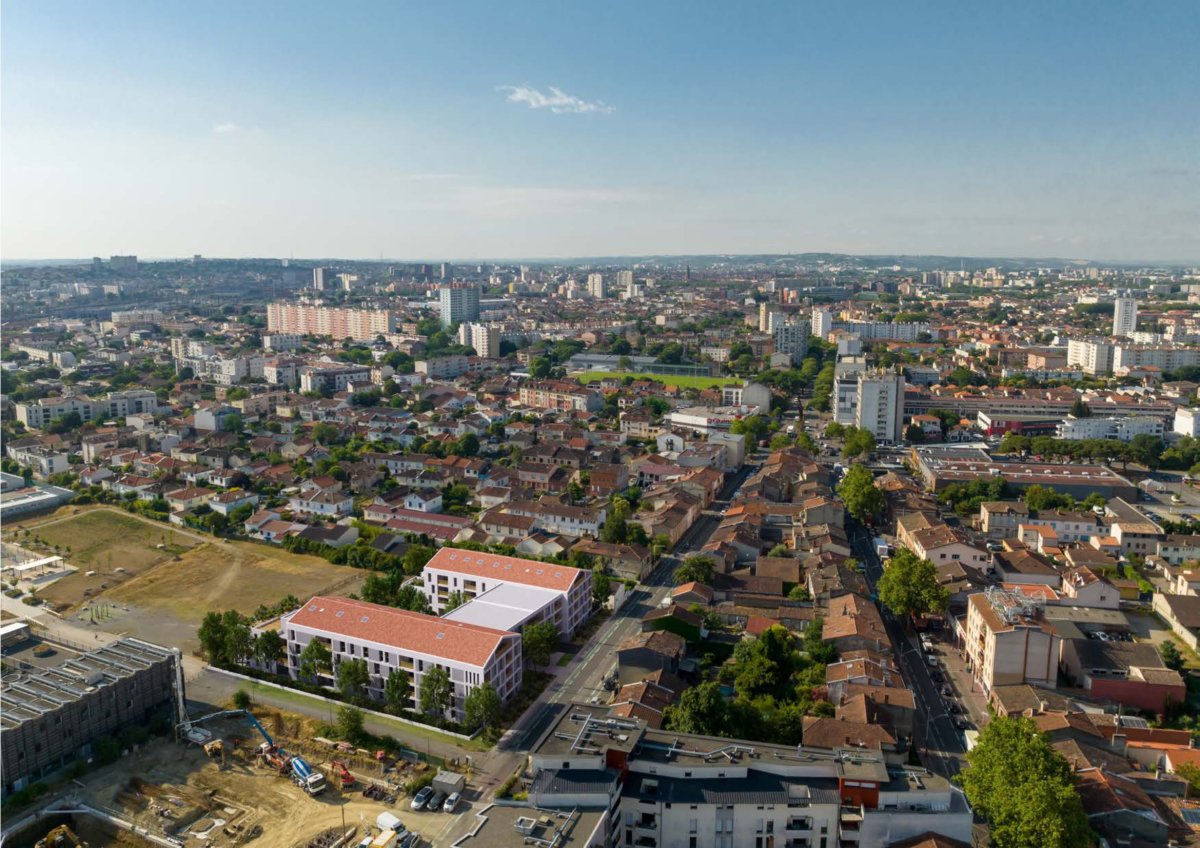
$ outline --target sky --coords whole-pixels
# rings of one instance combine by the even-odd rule
[[[812,251],[1074,258],[1131,261],[1200,261],[1200,5],[1195,0],[971,3],[955,2],[501,2],[157,2],[153,0],[6,0],[0,7],[0,253],[5,259],[107,256],[279,256],[417,260]]]

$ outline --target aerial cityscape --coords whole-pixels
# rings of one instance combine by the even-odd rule
[[[1200,112],[1200,13],[1192,3],[997,9],[860,7],[458,7],[17,2],[3,5],[0,309],[0,844],[16,848],[186,846],[274,848],[839,848],[1060,848],[1200,845]],[[993,55],[939,67],[945,43],[974,38]]]

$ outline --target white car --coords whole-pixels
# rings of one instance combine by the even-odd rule
[[[446,799],[443,805],[443,811],[446,813],[453,813],[456,809],[461,800],[461,793],[456,791],[450,794]]]

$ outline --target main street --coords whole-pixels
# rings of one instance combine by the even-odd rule
[[[883,610],[882,614],[897,662],[907,686],[914,694],[917,706],[918,718],[914,731],[915,743],[923,753],[923,764],[948,776],[957,773],[962,767],[965,744],[941,696],[938,687],[931,678],[931,672],[916,636],[908,631],[900,619]],[[850,529],[851,542],[856,557],[863,566],[865,575],[872,592],[883,571],[883,566],[872,544],[870,536],[862,526],[857,524]]]
[[[615,652],[620,645],[639,631],[645,615],[659,606],[672,588],[671,573],[689,554],[702,548],[719,525],[719,516],[727,507],[747,478],[761,466],[761,456],[756,454],[753,460],[727,479],[718,499],[698,518],[680,540],[673,554],[663,556],[649,577],[634,590],[630,598],[607,620],[577,656],[564,675],[560,675],[526,711],[500,743],[500,750],[527,751],[557,718],[566,704],[605,698],[603,679],[615,663]]]

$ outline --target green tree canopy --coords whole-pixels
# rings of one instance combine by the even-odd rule
[[[369,670],[366,661],[361,659],[347,659],[340,662],[337,669],[337,681],[339,690],[346,698],[357,698],[363,695],[370,680]]]
[[[873,475],[865,466],[855,465],[848,470],[839,484],[837,490],[851,515],[857,520],[868,523],[880,515],[884,507],[884,495],[874,484]]]
[[[557,647],[560,639],[560,635],[555,625],[549,620],[528,625],[523,629],[522,638],[522,650],[526,662],[543,667],[549,663],[551,655]]]
[[[320,639],[312,638],[299,655],[299,672],[300,676],[314,681],[319,674],[327,673],[331,670],[332,658],[330,650]]]
[[[419,696],[419,705],[422,713],[433,716],[442,716],[451,705],[452,695],[452,686],[449,673],[446,669],[439,666],[434,666],[426,671],[421,681]]]
[[[1030,719],[1022,718],[995,718],[982,728],[976,747],[966,755],[968,766],[959,777],[967,798],[977,813],[990,822],[991,844],[997,848],[1082,848],[1091,844],[1091,832],[1075,785],[1071,766],[1049,743]]]
[[[941,612],[945,610],[948,600],[948,590],[939,583],[936,568],[930,560],[920,558],[908,548],[899,547],[877,584],[878,595],[881,602],[895,615],[906,616]]]
[[[714,574],[714,565],[712,559],[703,555],[693,555],[686,558],[681,565],[676,568],[672,576],[676,586],[691,582],[699,582],[708,585],[712,585]]]
[[[384,691],[385,702],[392,711],[399,711],[408,707],[408,703],[411,696],[411,683],[408,673],[400,669],[393,669],[389,674],[385,682]]]
[[[496,726],[501,721],[502,705],[498,694],[490,683],[485,681],[473,689],[464,700],[464,713],[465,723],[468,728],[477,728],[488,729]]]

